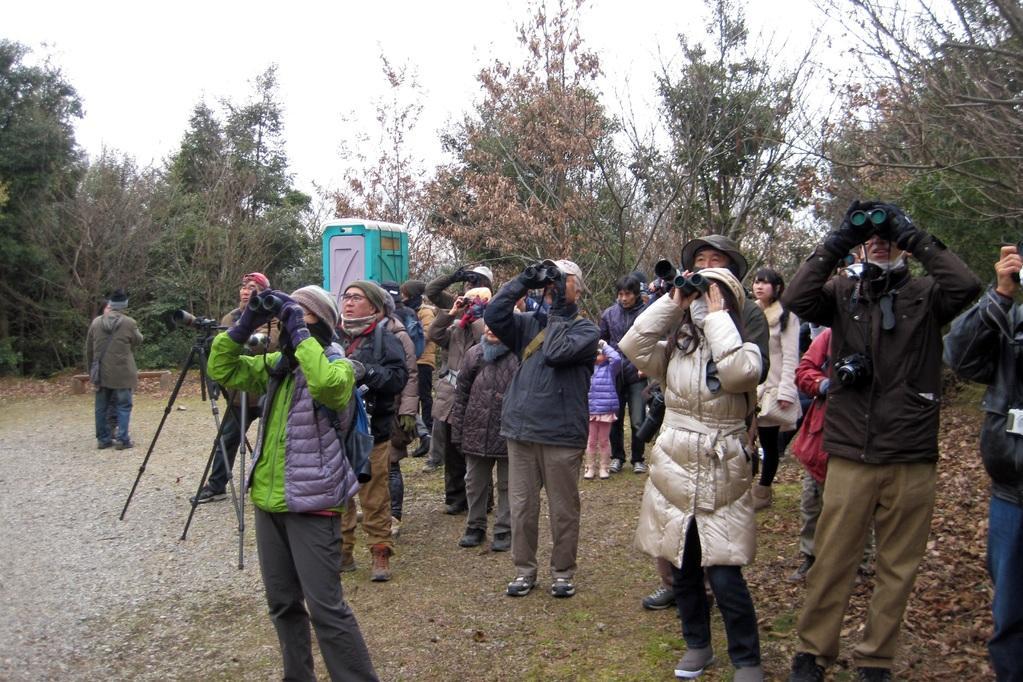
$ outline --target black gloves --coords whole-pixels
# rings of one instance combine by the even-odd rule
[[[915,226],[907,215],[897,205],[879,203],[875,206],[885,211],[888,217],[884,225],[878,228],[878,233],[881,237],[894,242],[902,250],[912,252],[913,248],[917,245],[922,234]]]

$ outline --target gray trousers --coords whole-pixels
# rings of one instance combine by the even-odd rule
[[[340,563],[340,517],[287,513],[269,513],[255,508],[255,526],[258,554],[270,615],[277,632],[284,665],[284,680],[315,681],[309,624],[311,619],[325,664],[332,681],[378,680],[368,650],[355,617],[343,596],[338,570]]]
[[[493,530],[494,534],[511,532],[510,511],[508,496],[508,458],[502,457],[478,456],[466,453],[465,457],[466,463],[466,475],[465,482],[468,507],[467,529],[487,530],[487,507],[491,493],[495,464],[497,471],[497,499],[496,514]]]
[[[552,578],[572,578],[576,569],[580,519],[579,474],[584,448],[554,446],[508,439],[507,443],[509,454],[509,494],[512,534],[512,558],[518,576],[524,576],[535,580],[537,573],[538,524],[540,507],[540,488],[546,489],[552,538],[551,567]]]
[[[799,545],[801,553],[808,556],[815,556],[814,545],[814,537],[822,506],[823,485],[818,483],[810,474],[804,471],[803,473],[800,505],[801,527]]]

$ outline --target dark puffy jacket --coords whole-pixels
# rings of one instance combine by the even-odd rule
[[[616,413],[619,408],[619,401],[616,386],[616,379],[622,368],[622,357],[617,350],[608,343],[602,351],[607,359],[603,364],[595,365],[588,395],[589,415]]]
[[[620,303],[616,303],[603,311],[600,320],[600,337],[618,351],[619,343],[645,308],[640,301],[631,308],[624,308]],[[626,384],[635,383],[642,380],[638,375],[638,371],[630,360],[626,357],[622,357],[622,374]]]
[[[528,359],[523,360],[506,393],[503,407],[501,435],[514,440],[585,449],[588,433],[588,391],[599,339],[599,330],[595,324],[578,316],[576,310],[562,311],[516,313],[515,303],[526,294],[528,287],[516,279],[504,285],[486,308],[484,319],[491,331],[520,358],[532,339],[546,329],[544,340]]]
[[[923,277],[912,277],[906,268],[866,281],[832,275],[839,259],[821,245],[803,264],[782,295],[782,304],[800,318],[832,328],[830,383],[825,426],[824,450],[830,455],[870,463],[935,461],[938,456],[938,434],[941,387],[942,326],[951,321],[980,291],[980,282],[961,260],[926,233],[918,241],[913,253],[929,274]],[[861,386],[843,386],[836,378],[835,369],[844,359],[856,353],[867,354],[872,362],[872,380]],[[895,323],[891,330],[882,330],[882,300],[890,300]]]
[[[408,374],[405,351],[399,339],[392,333],[378,324],[360,336],[353,338],[344,333],[343,329],[338,329],[339,341],[347,357],[359,362],[366,367],[366,374],[361,383],[369,389],[363,395],[370,416],[371,430],[375,444],[389,440],[396,411],[395,401],[406,385]],[[379,335],[379,354],[375,350],[375,339]]]
[[[461,444],[461,449],[464,453],[478,456],[507,457],[506,440],[500,435],[503,400],[506,391],[519,365],[518,357],[506,349],[504,354],[492,363],[483,359],[483,344],[471,347],[464,357],[461,370],[458,376],[456,401],[451,414],[452,440]]]
[[[983,463],[992,481],[992,495],[1017,505],[1023,505],[1023,437],[1006,431],[1008,409],[1023,409],[1023,390],[1020,386],[1023,351],[1013,342],[1017,334],[1023,333],[1023,307],[1013,306],[1012,301],[990,289],[977,304],[957,319],[945,339],[944,361],[961,377],[988,385],[982,404],[985,415],[980,444]]]

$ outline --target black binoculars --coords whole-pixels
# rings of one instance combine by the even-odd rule
[[[176,325],[197,328],[208,328],[216,326],[217,322],[210,318],[197,317],[189,312],[182,309],[183,310],[177,310],[172,313],[172,320]]]
[[[707,279],[698,273],[693,273],[686,277],[667,259],[662,259],[655,264],[654,269],[655,276],[676,288],[680,289],[684,295],[689,296],[695,293],[703,294],[708,291],[710,283]]]
[[[256,312],[267,312],[276,315],[280,312],[283,302],[280,298],[270,293],[265,293],[261,295],[250,296],[248,303],[249,310]]]
[[[246,342],[247,347],[252,351],[256,353],[264,353],[267,351],[269,343],[269,338],[267,334],[261,333],[257,333],[251,335]]]
[[[529,266],[522,272],[528,279],[541,282],[546,285],[563,279],[563,274],[561,270],[554,265],[541,263]]]
[[[874,208],[867,211],[859,210],[852,212],[849,217],[850,224],[856,227],[861,227],[867,224],[868,222],[876,228],[884,225],[887,220],[888,216],[887,212],[881,208]]]

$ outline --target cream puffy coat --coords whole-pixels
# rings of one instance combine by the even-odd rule
[[[790,314],[785,331],[781,329],[782,306],[778,302],[774,302],[764,310],[770,332],[769,350],[770,366],[766,380],[758,388],[758,400],[760,411],[758,418],[758,426],[779,426],[782,432],[795,430],[797,421],[801,413],[797,387],[795,383],[795,371],[800,359],[799,346],[799,319],[794,315]],[[789,401],[790,407],[784,410],[777,401]]]
[[[698,347],[687,355],[676,347],[668,358],[666,337],[679,327],[685,313],[674,301],[664,296],[641,315],[620,343],[620,349],[641,371],[660,382],[665,396],[666,410],[664,424],[648,458],[649,469],[635,541],[639,550],[681,566],[685,534],[691,520],[696,520],[701,544],[703,565],[747,565],[755,556],[755,519],[750,490],[752,479],[751,462],[746,450],[746,415],[752,411],[762,364],[760,351],[754,342],[744,343],[729,314],[724,311],[707,314]],[[707,364],[712,359],[716,365],[720,388],[715,394],[707,385]]]

